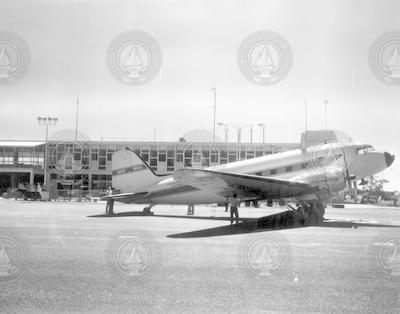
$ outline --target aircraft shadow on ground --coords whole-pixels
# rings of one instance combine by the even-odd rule
[[[324,220],[322,224],[316,225],[306,225],[301,222],[298,216],[298,214],[292,211],[287,211],[275,214],[258,218],[246,218],[240,219],[240,223],[236,225],[236,224],[205,229],[176,234],[168,235],[169,238],[194,238],[219,236],[273,231],[287,229],[300,228],[312,226],[319,227],[342,228],[373,227],[386,227],[399,228],[400,226],[375,223],[371,223],[359,221],[343,220]],[[136,216],[161,217],[168,218],[193,219],[210,220],[231,221],[229,217],[212,217],[190,216],[168,215],[149,215],[142,212],[126,212],[122,213],[112,214],[93,215],[88,217],[106,218]]]
[[[343,228],[372,227],[388,227],[399,228],[400,226],[393,225],[379,224],[341,220],[324,220],[323,224],[315,225],[305,225],[299,222],[293,221],[290,216],[295,214],[292,212],[285,212],[256,219],[245,219],[237,225],[231,225],[218,227],[183,233],[169,235],[166,237],[175,238],[193,238],[208,237],[228,235],[242,234],[260,232],[264,232],[288,229],[310,227],[320,227]]]
[[[133,212],[126,212],[110,214],[106,214],[92,215],[86,217],[93,218],[116,218],[120,217],[141,216],[154,217],[173,218],[190,219],[211,220],[217,220],[228,221],[231,219],[228,217],[222,217],[200,216],[193,216],[173,215],[151,214],[150,215],[141,211],[137,211]]]

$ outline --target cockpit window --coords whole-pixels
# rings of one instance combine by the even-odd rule
[[[357,153],[360,155],[361,154],[365,154],[371,151],[374,151],[375,150],[373,146],[369,145],[366,145],[357,149]]]

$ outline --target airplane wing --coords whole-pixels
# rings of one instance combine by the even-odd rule
[[[293,181],[246,174],[241,174],[199,169],[182,169],[174,172],[173,177],[178,182],[196,187],[200,189],[212,191],[225,197],[231,196],[235,193],[242,198],[257,198],[262,199],[292,197],[303,194],[315,192],[314,189],[305,183]]]

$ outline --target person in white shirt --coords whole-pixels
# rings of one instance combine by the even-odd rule
[[[113,214],[113,209],[114,199],[110,198],[108,199],[107,200],[106,209],[106,213],[109,214]],[[106,192],[108,197],[112,195],[112,191],[111,187],[108,187]]]

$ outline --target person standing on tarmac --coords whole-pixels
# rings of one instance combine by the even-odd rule
[[[106,213],[109,214],[113,214],[113,211],[114,199],[110,198],[108,198],[106,202],[107,202],[106,205]],[[107,196],[111,196],[112,194],[112,190],[110,186],[108,187],[106,192]]]
[[[233,197],[230,202],[231,205],[230,210],[231,226],[233,223],[233,216],[235,215],[236,224],[240,223],[239,222],[238,206],[239,208],[240,206],[240,202],[238,198],[237,200],[237,196],[236,192],[233,196]]]
[[[188,207],[187,211],[187,215],[194,215],[194,206],[193,204],[189,204]]]

